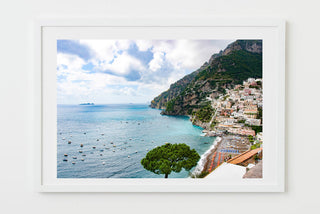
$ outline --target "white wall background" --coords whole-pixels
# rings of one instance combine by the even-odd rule
[[[320,72],[319,67],[320,33],[318,20],[320,20],[319,0],[205,0],[190,1],[182,0],[163,0],[159,1],[143,0],[119,0],[115,1],[105,0],[24,0],[1,1],[0,12],[0,63],[1,67],[0,90],[1,114],[0,141],[0,213],[79,213],[195,213],[199,212],[222,213],[286,213],[317,213],[319,209],[319,171],[320,141],[318,135],[320,118],[319,113],[319,85]],[[250,17],[268,17],[283,18],[287,20],[287,53],[286,88],[287,92],[286,107],[287,189],[287,193],[204,193],[200,194],[172,193],[152,194],[139,193],[38,193],[33,190],[33,172],[31,132],[32,126],[31,108],[32,104],[28,98],[32,92],[32,77],[30,68],[32,64],[32,33],[31,25],[33,18],[39,15],[119,15],[128,16],[147,15],[168,16],[187,15],[191,17],[211,15],[215,16]]]

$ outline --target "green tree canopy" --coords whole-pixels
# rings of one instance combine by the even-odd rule
[[[167,144],[157,147],[147,153],[146,157],[141,160],[141,163],[144,168],[156,174],[164,174],[166,179],[172,171],[176,172],[180,172],[183,168],[188,171],[192,169],[197,163],[200,158],[200,156],[195,149],[191,150],[189,146],[185,144],[173,144],[167,143]]]

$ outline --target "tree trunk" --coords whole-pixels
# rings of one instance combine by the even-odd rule
[[[165,178],[168,178],[168,174],[165,174]]]

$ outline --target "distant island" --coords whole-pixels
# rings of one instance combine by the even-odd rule
[[[94,105],[94,103],[80,103],[82,104],[78,104],[81,105]]]

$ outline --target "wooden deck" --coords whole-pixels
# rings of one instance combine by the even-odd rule
[[[259,152],[263,150],[263,148],[256,148],[258,149],[251,150],[245,151],[247,152],[242,153],[237,156],[233,158],[226,162],[233,164],[238,164],[243,162],[247,160],[255,155]]]

